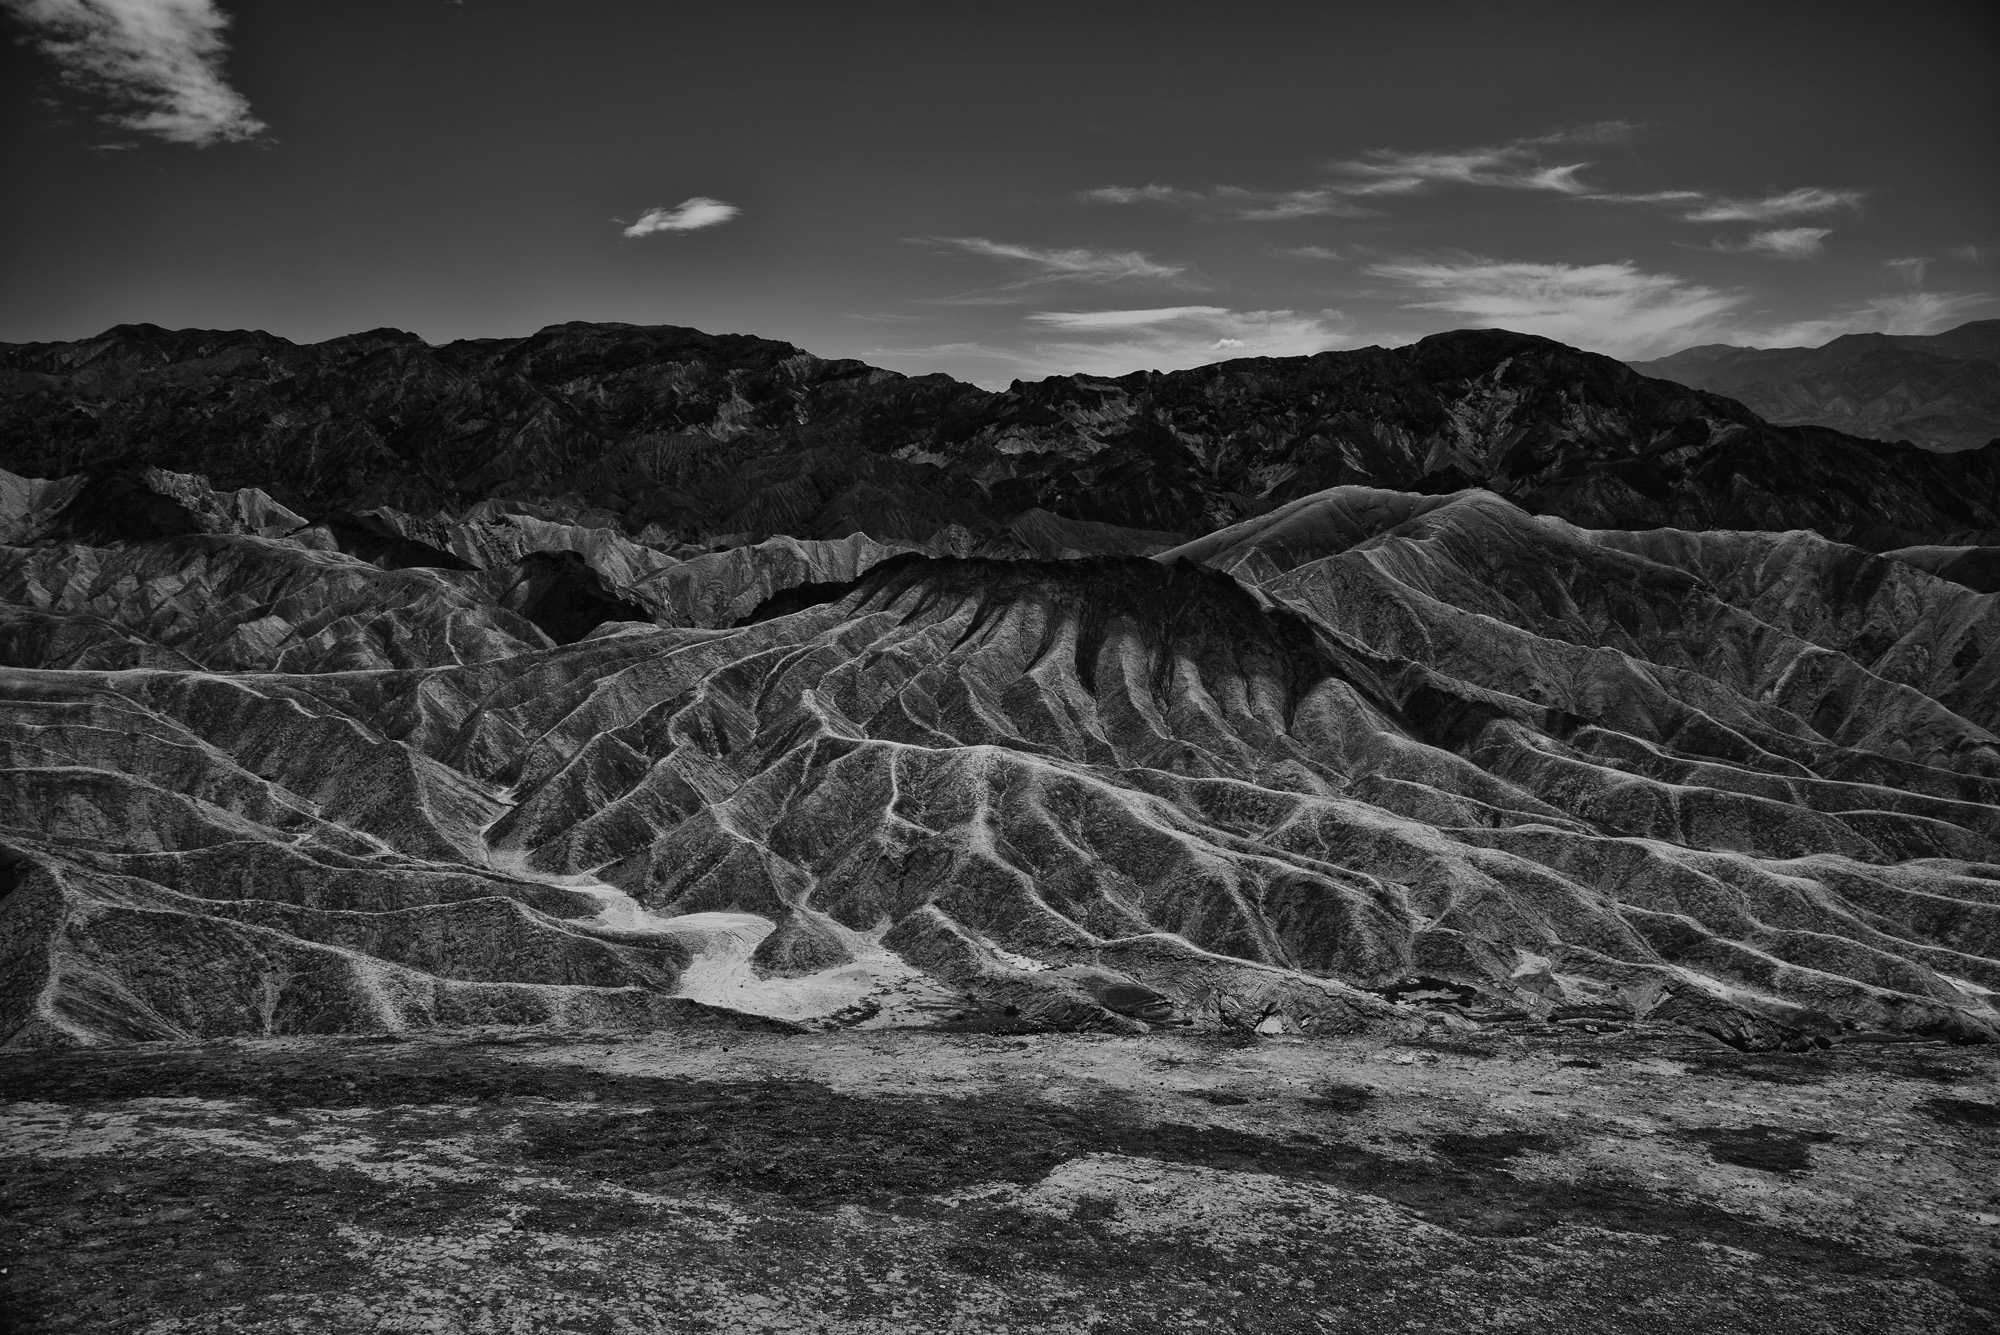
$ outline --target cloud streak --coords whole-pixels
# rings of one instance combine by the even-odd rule
[[[1043,374],[1078,373],[1116,376],[1138,370],[1174,370],[1242,357],[1311,355],[1350,340],[1337,312],[1310,313],[1287,310],[1235,310],[1211,305],[1132,310],[1035,312],[1027,316],[1029,322],[1071,337],[1035,344],[1019,358],[1022,367]]]
[[[1366,217],[1380,214],[1364,200],[1418,194],[1437,186],[1454,185],[1579,195],[1592,192],[1577,176],[1587,162],[1551,163],[1544,160],[1550,148],[1614,141],[1628,136],[1634,127],[1622,122],[1607,122],[1516,140],[1496,146],[1446,152],[1406,152],[1379,148],[1325,168],[1331,179],[1305,189],[1271,190],[1225,185],[1194,189],[1159,184],[1099,187],[1079,193],[1080,202],[1117,205],[1161,204],[1244,221],[1262,221],[1309,217]]]
[[[1273,221],[1298,218],[1379,216],[1393,201],[1451,187],[1535,192],[1598,202],[1661,206],[1692,223],[1750,223],[1758,228],[1743,240],[1714,242],[1707,249],[1804,261],[1820,254],[1831,227],[1779,226],[1788,221],[1859,209],[1866,195],[1861,190],[1806,186],[1745,198],[1687,188],[1628,194],[1601,189],[1583,179],[1588,160],[1558,161],[1582,146],[1628,141],[1639,127],[1618,121],[1571,127],[1489,146],[1450,151],[1371,150],[1324,166],[1325,179],[1309,187],[1285,190],[1254,189],[1227,184],[1195,189],[1155,183],[1142,186],[1107,185],[1079,193],[1079,202],[1114,205],[1165,205],[1208,216],[1241,221]]]
[[[1824,253],[1824,238],[1832,233],[1830,228],[1797,227],[1759,231],[1740,241],[1716,242],[1712,249],[1729,253],[1761,254],[1774,258],[1797,261],[1815,258]]]
[[[1353,189],[1339,185],[1290,190],[1259,190],[1227,185],[1198,190],[1154,184],[1140,187],[1108,186],[1079,193],[1080,202],[1121,205],[1149,203],[1177,206],[1192,212],[1215,215],[1245,221],[1261,221],[1308,217],[1374,217],[1378,211],[1355,202]]]
[[[1835,338],[1854,333],[1882,333],[1894,335],[1928,335],[1953,326],[1975,310],[1994,304],[1991,293],[1933,292],[1920,290],[1881,296],[1826,317],[1797,321],[1765,329],[1750,337],[1754,345],[1768,347],[1819,346]]]
[[[1863,197],[1862,192],[1855,190],[1804,187],[1755,199],[1711,198],[1683,215],[1690,222],[1773,222],[1801,216],[1809,216],[1858,208]]]
[[[1086,312],[1034,312],[1025,317],[1030,321],[1058,329],[1080,331],[1128,329],[1194,321],[1211,321],[1228,315],[1226,308],[1211,306],[1181,306],[1164,308]]]
[[[983,237],[931,237],[918,239],[922,243],[1005,262],[1025,275],[1014,287],[1064,280],[1105,283],[1133,280],[1171,280],[1182,276],[1186,266],[1161,263],[1137,251],[1117,251],[1082,248],[1055,249],[993,241]]]
[[[1410,260],[1372,265],[1364,272],[1401,287],[1409,308],[1444,312],[1473,323],[1536,334],[1625,359],[1658,355],[1718,332],[1721,317],[1742,303],[1742,296],[1688,282],[1672,275],[1645,273],[1629,262],[1583,265],[1506,262],[1474,257],[1456,261]]]
[[[1931,261],[1929,257],[1913,256],[1886,260],[1885,266],[1901,274],[1912,289],[1921,289],[1927,270]]]
[[[1670,190],[1642,193],[1590,192],[1587,197],[1599,202],[1661,205],[1678,210],[1684,221],[1708,223],[1725,222],[1771,223],[1796,218],[1858,209],[1866,196],[1862,190],[1812,187],[1799,188],[1755,198],[1737,198],[1692,190]]]
[[[226,82],[222,70],[229,20],[211,0],[0,0],[0,4],[31,31],[30,43],[55,64],[65,84],[111,103],[106,122],[168,142],[198,147],[255,139],[268,129],[253,113],[246,98]]]
[[[740,215],[741,211],[738,207],[707,197],[695,196],[672,208],[660,207],[648,209],[630,224],[624,225],[622,235],[628,238],[637,238],[660,233],[684,233],[722,224]],[[611,220],[622,223],[620,219]]]
[[[1589,163],[1545,164],[1539,160],[1538,148],[1554,141],[1544,138],[1458,152],[1403,153],[1376,149],[1356,159],[1334,164],[1334,170],[1356,181],[1344,188],[1352,195],[1406,194],[1445,184],[1550,192],[1569,195],[1587,194],[1592,190],[1576,176]]]

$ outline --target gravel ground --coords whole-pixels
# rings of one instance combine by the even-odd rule
[[[1002,1035],[896,1030],[667,1036],[491,1033],[177,1044],[0,1056],[0,1244],[10,1331],[315,1332],[1545,1331],[1978,1332],[2000,1330],[2000,1051],[1926,1044],[1842,1047],[1808,1054],[1743,1054],[1673,1027],[1517,1024],[1436,1031],[1434,1038]]]

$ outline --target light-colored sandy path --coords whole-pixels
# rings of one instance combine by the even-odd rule
[[[594,898],[601,904],[595,923],[618,931],[676,938],[693,953],[674,995],[743,1012],[808,1024],[879,1028],[923,1023],[954,1007],[959,999],[946,987],[904,961],[868,934],[843,932],[853,962],[804,975],[775,975],[759,969],[752,961],[757,948],[777,927],[761,915],[736,912],[705,912],[671,916],[656,915],[623,891],[593,878],[568,877],[559,884]]]

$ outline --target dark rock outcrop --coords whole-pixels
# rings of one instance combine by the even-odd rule
[[[1805,529],[1874,548],[1985,540],[2000,527],[2000,448],[1945,458],[1809,427],[1775,427],[1734,401],[1680,387],[1544,339],[1492,330],[1439,334],[1408,347],[1236,361],[1176,373],[1058,377],[993,393],[940,376],[907,377],[766,340],[668,327],[568,324],[523,338],[431,345],[386,331],[300,346],[264,334],[119,327],[93,340],[0,347],[0,468],[46,478],[93,472],[114,462],[202,473],[218,488],[259,487],[303,514],[366,513],[384,505],[418,516],[496,501],[527,510],[553,501],[570,522],[657,534],[659,545],[733,546],[775,535],[928,544],[950,529],[1042,553],[1126,551],[1223,526],[1335,485],[1363,485],[1430,494],[1483,486],[1529,509],[1597,527]],[[1140,534],[1052,529],[1080,521]]]

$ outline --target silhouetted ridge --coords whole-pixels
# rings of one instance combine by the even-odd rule
[[[1592,527],[1809,529],[1874,548],[1989,541],[2000,532],[2000,449],[1944,457],[1808,428],[1773,427],[1735,401],[1678,386],[1543,338],[1489,329],[1438,334],[1409,346],[1230,361],[1173,373],[1055,377],[994,393],[941,376],[910,377],[759,338],[664,326],[561,324],[520,339],[474,339],[434,347],[387,329],[301,346],[254,333],[121,328],[89,341],[1,346],[0,465],[26,476],[69,476],[115,456],[206,477],[218,489],[254,486],[306,512],[463,509],[487,500],[557,499],[613,515],[623,529],[701,546],[789,535],[930,541],[954,527],[997,542],[1015,520],[1033,513],[1175,535],[1204,533],[1333,486],[1362,485],[1435,495],[1476,486]]]

